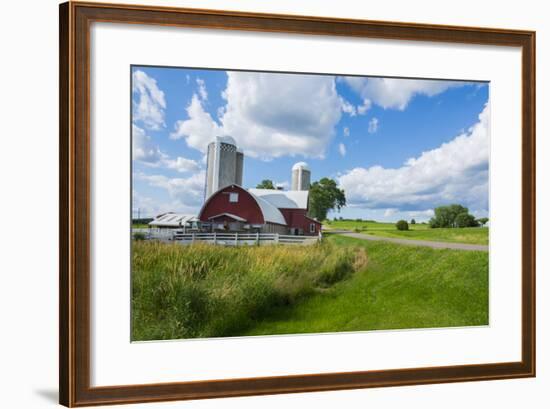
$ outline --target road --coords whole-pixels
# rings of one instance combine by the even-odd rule
[[[488,251],[488,245],[479,245],[460,243],[443,242],[420,240],[415,240],[383,237],[359,233],[343,230],[327,230],[327,232],[364,240],[379,241],[385,241],[398,244],[429,247],[433,248],[472,251]]]

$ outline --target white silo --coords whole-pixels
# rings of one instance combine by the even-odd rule
[[[241,151],[237,149],[235,140],[230,136],[218,136],[208,145],[207,154],[207,162],[205,194],[205,200],[213,193],[222,188],[233,184],[242,185],[243,159],[243,155]]]
[[[298,162],[292,167],[292,171],[291,190],[298,190],[305,191],[309,190],[310,186],[311,178],[311,172],[309,167],[307,163],[303,162]]]

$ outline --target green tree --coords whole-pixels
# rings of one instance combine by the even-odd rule
[[[256,188],[261,189],[276,189],[274,185],[272,180],[266,179],[264,179],[263,181],[256,186]]]
[[[464,212],[459,214],[458,214],[455,219],[455,226],[459,228],[470,227],[474,227],[478,226],[478,224],[474,216],[468,213]]]
[[[480,218],[476,221],[482,226],[484,226],[489,220],[489,218],[485,217],[481,218]]]
[[[406,220],[399,220],[396,224],[396,229],[402,231],[409,230],[409,226]]]
[[[409,223],[413,225],[416,224],[416,222],[414,218],[410,220],[412,221]]]
[[[455,222],[456,217],[460,214],[464,213],[468,214],[469,212],[468,208],[458,204],[452,204],[447,206],[441,206],[434,209],[434,216],[429,220],[430,227],[435,228],[443,228],[456,227]]]
[[[346,198],[343,190],[338,188],[336,183],[334,180],[327,178],[322,178],[322,179],[312,184],[309,191],[309,215],[319,220],[325,220],[329,210],[339,210],[346,205]]]

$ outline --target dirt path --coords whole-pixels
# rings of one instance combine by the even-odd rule
[[[335,230],[330,232],[345,236],[364,240],[379,241],[385,241],[398,244],[418,246],[424,246],[433,248],[450,249],[472,251],[488,251],[488,245],[479,245],[460,243],[443,242],[420,240],[415,240],[383,237],[359,233],[350,232],[341,230]]]

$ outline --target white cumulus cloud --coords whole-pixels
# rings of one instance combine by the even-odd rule
[[[334,77],[323,76],[240,72],[228,72],[227,86],[223,94],[226,101],[226,106],[218,110],[218,121],[214,120],[204,107],[198,95],[193,97],[187,109],[188,118],[177,122],[171,137],[175,139],[184,138],[189,146],[204,152],[209,142],[216,135],[225,134],[232,135],[247,156],[269,159],[287,155],[299,155],[307,157],[323,157],[327,146],[335,132],[335,127],[342,115],[342,102],[336,90]]]
[[[391,108],[393,109],[404,110],[415,95],[420,95],[433,96],[441,93],[452,87],[459,87],[468,84],[463,82],[434,80],[414,79],[384,78],[350,77],[344,77],[344,81],[361,97],[364,99],[364,107],[359,109],[359,114],[364,114],[368,109],[372,103],[376,104],[386,109]]]
[[[138,180],[144,181],[151,186],[164,189],[180,208],[192,209],[197,210],[202,204],[204,193],[204,188],[205,172],[201,171],[193,174],[186,178],[171,178],[161,174],[150,175],[143,173],[135,173],[134,177]]]
[[[349,102],[343,98],[341,98],[341,105],[342,111],[348,114],[352,117],[356,116],[357,115],[357,111],[356,107]]]
[[[197,78],[196,81],[199,88],[198,92],[201,99],[201,100],[206,101],[208,98],[208,93],[206,89],[205,81],[203,79]]]
[[[132,141],[133,159],[148,164],[155,164],[159,162],[163,159],[164,155],[160,150],[159,147],[153,144],[149,135],[141,128],[135,125],[132,125]]]
[[[357,107],[357,111],[359,115],[365,115],[367,111],[371,108],[372,104],[372,102],[368,99],[364,99],[363,102],[363,104]]]
[[[376,133],[378,129],[379,124],[379,120],[375,117],[374,117],[369,121],[368,126],[368,133]]]
[[[136,70],[133,74],[132,88],[133,98],[133,122],[140,123],[147,129],[154,130],[158,130],[165,126],[165,116],[166,102],[164,92],[160,90],[155,79],[149,76],[144,72],[140,70]]]
[[[345,190],[348,203],[351,207],[359,207],[369,209],[397,209],[401,211],[428,210],[441,204],[460,203],[468,206],[474,211],[488,209],[489,121],[489,109],[488,104],[479,115],[479,121],[465,132],[437,148],[424,152],[418,158],[411,158],[398,168],[385,168],[381,166],[373,166],[369,168],[358,167],[340,175],[338,179],[339,185]]]
[[[338,150],[341,156],[344,157],[346,154],[346,148],[344,144],[340,143],[338,146]]]
[[[152,141],[151,137],[141,128],[136,125],[132,125],[132,140],[133,160],[140,162],[147,166],[155,168],[163,167],[169,169],[177,170],[179,172],[189,172],[199,170],[200,166],[197,161],[181,157],[176,157],[175,159],[171,159],[169,155],[165,153],[156,145]]]
[[[180,120],[176,122],[174,131],[169,135],[173,139],[177,139],[184,138],[189,146],[199,150],[204,153],[208,144],[214,137],[223,133],[222,128],[214,121],[209,113],[205,111],[199,97],[195,93],[186,109],[187,114],[189,118],[185,120]]]

